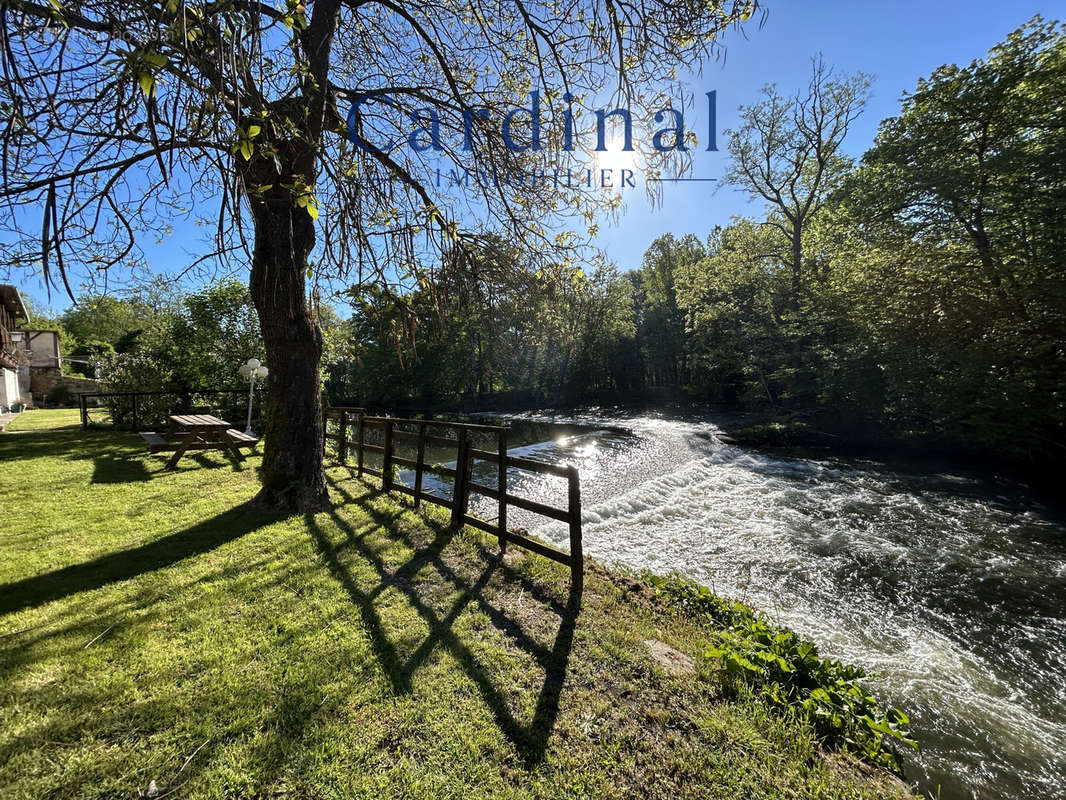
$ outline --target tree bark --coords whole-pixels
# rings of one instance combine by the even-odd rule
[[[793,224],[792,247],[791,282],[790,293],[790,306],[793,311],[799,311],[800,294],[802,289],[802,227],[804,221],[798,218]]]
[[[269,368],[261,481],[262,485],[256,504],[288,513],[303,513],[328,508],[330,503],[323,467],[323,425],[319,370],[323,337],[308,308],[305,285],[308,259],[315,242],[314,224],[306,209],[295,205],[290,191],[276,188],[251,204],[256,231],[249,291],[258,313]],[[306,163],[307,154],[286,173],[304,175],[313,172],[313,165]],[[246,173],[247,181],[255,177]]]

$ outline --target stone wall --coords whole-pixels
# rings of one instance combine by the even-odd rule
[[[77,394],[84,392],[100,392],[100,384],[94,380],[78,376],[64,375],[58,368],[46,368],[30,367],[30,390],[36,405],[57,405],[56,400],[49,400],[52,393],[61,387],[65,387],[69,393],[69,399],[63,404],[72,406],[77,405]]]

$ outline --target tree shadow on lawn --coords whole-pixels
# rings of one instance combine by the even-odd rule
[[[385,528],[391,539],[404,539],[415,551],[405,563],[393,569],[366,542],[367,535],[375,531],[374,526],[360,533],[334,511],[329,516],[346,538],[335,546],[312,515],[306,517],[307,527],[330,571],[358,607],[374,649],[395,693],[411,693],[413,675],[438,646],[445,648],[474,683],[502,732],[512,743],[529,768],[543,761],[559,710],[561,690],[565,680],[582,595],[572,587],[566,606],[547,595],[539,586],[503,563],[502,554],[491,554],[483,547],[476,547],[482,567],[476,576],[459,574],[463,566],[453,568],[444,552],[457,532],[441,522],[424,517],[423,523],[434,535],[428,543],[412,542],[396,523],[403,512],[381,513],[364,502],[380,492],[371,488],[366,495],[355,497],[331,480],[333,492],[349,503],[361,503],[378,527]],[[471,603],[475,603],[499,632],[540,665],[545,674],[531,721],[526,725],[514,714],[503,692],[492,681],[473,650],[452,627]],[[511,580],[558,617],[558,630],[551,647],[541,643],[516,620],[488,600],[485,589],[497,574],[505,580]],[[374,602],[389,588],[396,589],[428,626],[428,634],[410,655],[402,655],[390,639]],[[440,614],[419,592],[414,578],[424,567],[431,567],[442,580],[460,593],[447,612]],[[372,589],[363,588],[341,558],[342,551],[351,551],[375,570],[381,581]]]
[[[132,706],[125,687],[77,678],[77,667],[61,680],[40,684],[12,681],[2,688],[17,706],[49,708],[0,744],[0,765],[18,757],[51,757],[56,749],[67,752],[92,747],[93,740],[128,740],[134,736],[125,776],[143,772],[145,777],[133,790],[154,778],[168,794],[177,791],[209,766],[227,741],[208,735],[203,726],[185,726],[184,742],[168,740],[177,719],[209,719],[225,707],[238,717],[241,702],[258,688],[255,678],[242,679],[244,668],[232,674],[239,687],[230,687],[236,702],[223,685],[219,693],[167,692],[166,688],[191,679],[186,664],[167,660],[149,683],[138,684],[139,698]],[[159,603],[173,596],[183,596],[182,613],[203,624],[197,605],[205,600],[191,589],[198,584],[217,582],[228,574],[228,566],[221,565],[209,573],[159,590],[149,589],[100,607],[64,609],[63,618],[73,620],[56,628],[55,620],[0,636],[0,681],[40,663],[76,665],[87,644],[101,640],[100,648],[125,632],[174,624],[174,607]],[[265,734],[248,759],[248,773],[263,785],[271,785],[293,744],[302,738],[303,731],[321,709],[322,701],[304,686],[285,686],[285,670],[271,671],[282,679],[262,701],[265,717],[246,722],[242,732],[247,735]],[[255,592],[262,593],[287,579],[298,579],[298,573],[278,574],[267,566],[277,564],[273,552],[257,560],[241,562],[240,573],[260,576]],[[65,775],[53,787],[61,793],[72,793],[82,779]],[[166,757],[161,759],[153,754],[155,737]],[[321,563],[305,564],[305,570],[321,572]],[[96,773],[93,778],[113,778],[115,774]],[[70,641],[70,633],[82,633],[78,641]],[[118,650],[115,658],[122,658],[126,652]]]
[[[187,558],[207,552],[278,520],[278,515],[253,509],[247,503],[239,505],[198,524],[140,546],[108,554],[84,563],[69,566],[36,576],[0,586],[0,617],[31,607],[35,607],[79,593],[96,589],[174,564]]]
[[[94,464],[91,484],[109,484],[141,482],[194,469],[220,469],[230,465],[237,472],[246,469],[245,462],[239,462],[222,451],[210,451],[210,455],[200,451],[187,452],[174,470],[164,470],[165,461],[172,453],[151,454],[143,447],[143,443],[133,433],[118,431],[85,431],[78,427],[71,429],[52,429],[21,432],[16,436],[0,437],[0,461],[64,458],[70,461],[92,460]],[[159,461],[159,469],[149,469],[152,463],[144,460],[153,457]]]
[[[308,530],[329,571],[357,607],[376,654],[395,694],[411,693],[418,669],[436,651],[443,648],[473,682],[500,730],[530,767],[542,762],[560,707],[560,697],[569,662],[580,598],[572,593],[567,604],[551,596],[549,591],[513,569],[485,545],[462,548],[453,541],[455,532],[436,520],[424,519],[413,529],[399,523],[405,511],[378,511],[368,501],[382,492],[369,488],[357,497],[334,484],[337,501],[359,503],[372,520],[361,533],[335,511],[329,515],[343,539],[331,541],[315,517],[307,517]],[[0,587],[0,617],[129,579],[208,552],[280,519],[274,515],[242,505],[156,541]],[[175,713],[208,715],[212,708],[174,705],[174,698],[150,696],[133,712],[115,696],[80,687],[75,698],[64,683],[55,703],[94,706],[92,720],[62,715],[0,750],[0,760],[40,745],[43,740],[75,743],[90,730],[108,734],[124,727],[146,738]],[[512,687],[495,685],[473,638],[452,627],[472,604],[481,609],[502,636],[543,668],[544,676],[530,720],[515,712],[507,694]],[[304,686],[294,685],[274,699],[273,706],[259,728],[276,733],[255,747],[256,781],[266,787],[286,764],[287,754],[319,711],[322,700],[308,695]],[[553,644],[542,629],[539,636],[499,607],[488,586],[505,578],[515,583],[514,589],[539,600],[537,628],[557,628]],[[380,595],[392,589],[427,625],[423,640],[403,644],[379,615]],[[39,656],[38,646],[63,632],[53,629],[13,632],[6,659],[10,671]],[[95,607],[91,618],[69,623],[85,630],[84,640],[62,645],[80,650],[99,633],[113,637],[126,623],[107,628],[110,617]],[[383,529],[391,542],[402,542],[414,551],[400,566],[390,566],[367,538]],[[442,612],[419,591],[418,573],[429,566],[441,579],[432,581],[435,588],[447,587],[451,607]],[[139,610],[133,625],[151,625],[158,612],[151,608],[160,597],[151,592],[123,611]],[[186,756],[198,751],[197,762],[183,772],[185,780],[194,777],[213,759],[219,743],[212,741],[201,752],[191,740]],[[348,565],[352,558],[359,559],[362,575],[357,579]]]
[[[84,431],[80,429],[69,429],[33,430],[11,435],[0,436],[0,461],[7,461],[65,457],[72,461],[92,459],[103,454],[129,454],[133,441],[129,434],[106,431]]]
[[[212,602],[195,591],[196,585],[216,583],[230,575],[230,566],[221,563],[217,568],[182,582],[144,589],[101,605],[88,593],[82,606],[66,604],[61,612],[39,624],[0,635],[0,682],[8,680],[2,691],[18,706],[50,708],[49,712],[34,719],[17,734],[0,743],[0,765],[21,754],[57,747],[64,749],[91,746],[92,739],[121,739],[136,735],[138,745],[160,734],[165,739],[176,717],[203,719],[219,712],[218,694],[206,700],[197,693],[168,694],[165,689],[191,678],[183,662],[162,661],[151,683],[139,684],[140,699],[132,707],[123,687],[109,687],[106,681],[83,680],[78,672],[79,656],[92,642],[101,648],[127,632],[174,625],[176,609],[166,601],[181,596],[181,615],[203,625],[199,604]],[[267,773],[278,768],[289,743],[299,741],[303,729],[319,709],[320,702],[309,703],[305,694],[282,686],[262,702],[267,711],[263,722],[255,721],[259,730],[281,732],[277,737],[260,746],[251,764]],[[149,758],[155,777],[170,791],[179,787],[166,779],[176,771],[189,780],[208,764],[224,741],[212,740],[200,749],[191,738],[185,756],[197,751],[197,765],[180,767],[181,757],[168,769]],[[269,567],[278,565],[273,550],[256,560],[241,561],[240,574],[260,576],[252,593],[265,594],[272,587],[290,580],[299,581],[299,572],[278,573]],[[24,674],[36,664],[71,664],[71,672],[62,679],[39,684],[9,679]],[[252,691],[256,682],[249,678],[236,693]],[[321,564],[306,564],[303,571],[321,571]],[[125,658],[126,650],[117,650],[115,658]],[[244,669],[235,672],[233,678],[239,681]],[[225,525],[226,514],[215,519]],[[236,535],[253,532],[255,526]],[[78,712],[90,708],[91,714]]]
[[[90,484],[108,484],[142,482],[151,480],[151,474],[140,459],[118,458],[108,455],[94,456],[94,469]]]

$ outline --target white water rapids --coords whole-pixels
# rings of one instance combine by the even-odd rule
[[[1066,528],[1061,520],[1012,485],[911,468],[902,471],[858,459],[808,459],[765,455],[719,442],[713,423],[589,415],[553,420],[593,426],[584,432],[512,449],[512,454],[579,466],[582,484],[584,549],[599,560],[660,573],[680,572],[724,595],[740,598],[817,643],[823,655],[857,664],[881,678],[871,686],[882,701],[907,711],[922,754],[905,756],[907,776],[929,795],[946,798],[1066,797]],[[510,492],[565,507],[564,481],[515,470],[509,474]],[[514,510],[508,521],[566,549],[567,527]],[[527,415],[513,419],[515,424],[553,421],[550,417]],[[483,516],[496,516],[490,502]]]

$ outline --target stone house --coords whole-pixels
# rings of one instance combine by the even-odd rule
[[[99,384],[95,381],[76,376],[63,374],[59,332],[17,326],[18,320],[28,320],[28,312],[15,286],[0,284],[0,325],[3,347],[0,362],[3,366],[3,375],[0,384],[0,407],[8,409],[16,404],[30,405],[35,403],[66,404],[73,402],[79,392],[99,392]]]
[[[28,369],[29,360],[21,345],[20,337],[16,335],[18,321],[28,319],[28,312],[17,289],[12,285],[0,284],[0,412],[9,410],[12,406],[24,402],[18,374],[24,366]]]

